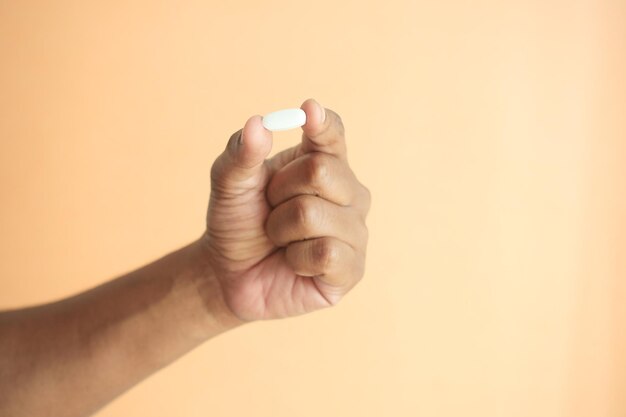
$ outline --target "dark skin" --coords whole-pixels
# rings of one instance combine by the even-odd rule
[[[367,239],[365,220],[370,204],[370,193],[357,179],[347,163],[344,129],[340,116],[309,98],[301,106],[307,115],[300,144],[267,159],[272,146],[272,134],[262,127],[260,115],[251,117],[242,129],[232,135],[225,150],[214,163],[211,172],[211,191],[206,230],[198,240],[140,269],[73,297],[44,305],[0,313],[0,415],[73,417],[90,415],[132,386],[200,344],[223,332],[252,321],[296,316],[334,305],[363,277]]]

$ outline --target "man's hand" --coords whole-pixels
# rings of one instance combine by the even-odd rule
[[[266,161],[272,145],[272,134],[264,129],[259,116],[250,117],[243,129],[232,136],[226,150],[216,161],[212,170],[212,188],[206,230],[201,239],[121,277],[64,300],[17,310],[0,312],[0,402],[0,415],[22,416],[51,415],[62,417],[85,416],[95,411],[127,389],[208,339],[248,321],[292,316],[335,304],[353,287],[363,274],[367,232],[365,221],[370,202],[369,192],[357,180],[347,164],[343,128],[339,115],[329,110],[324,111],[314,100],[308,100],[301,106],[308,116],[301,143]]]
[[[307,115],[300,144],[267,159],[272,146],[272,133],[263,128],[261,116],[250,117],[242,129],[232,135],[224,152],[214,163],[211,173],[212,186],[204,245],[227,306],[235,317],[243,321],[289,317],[336,304],[363,276],[368,235],[365,220],[370,204],[370,192],[358,181],[347,162],[344,128],[340,117],[331,110],[322,108],[316,101],[309,99],[300,106]]]

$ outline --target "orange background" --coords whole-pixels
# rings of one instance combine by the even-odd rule
[[[99,416],[272,416],[622,416],[626,414],[626,200],[624,193],[626,162],[626,4],[622,1],[400,1],[229,2],[177,1],[0,1],[0,308],[48,301],[84,290],[152,260],[200,236],[209,193],[209,167],[230,136],[250,115],[298,105],[309,96],[342,114],[347,130],[351,164],[375,198],[370,218],[371,240],[366,278],[337,308],[293,319],[252,324],[216,338],[143,383],[104,409]],[[298,132],[277,134],[276,149],[296,144]]]

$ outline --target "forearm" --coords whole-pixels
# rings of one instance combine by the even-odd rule
[[[0,313],[0,415],[24,416],[28,415],[81,416],[90,414],[130,387],[208,339],[239,324],[229,313],[224,304],[218,282],[212,275],[212,268],[206,261],[199,243],[194,243],[134,272],[66,300],[32,308]]]

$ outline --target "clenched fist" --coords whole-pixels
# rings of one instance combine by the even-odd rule
[[[241,321],[289,317],[336,304],[363,276],[368,233],[365,221],[370,205],[370,193],[358,180],[348,165],[343,125],[340,116],[309,98],[301,107],[307,115],[300,143],[266,160],[272,146],[272,133],[264,128],[260,116],[250,117],[242,129],[232,135],[225,150],[214,163],[211,173],[211,193],[203,244],[229,313]]]

